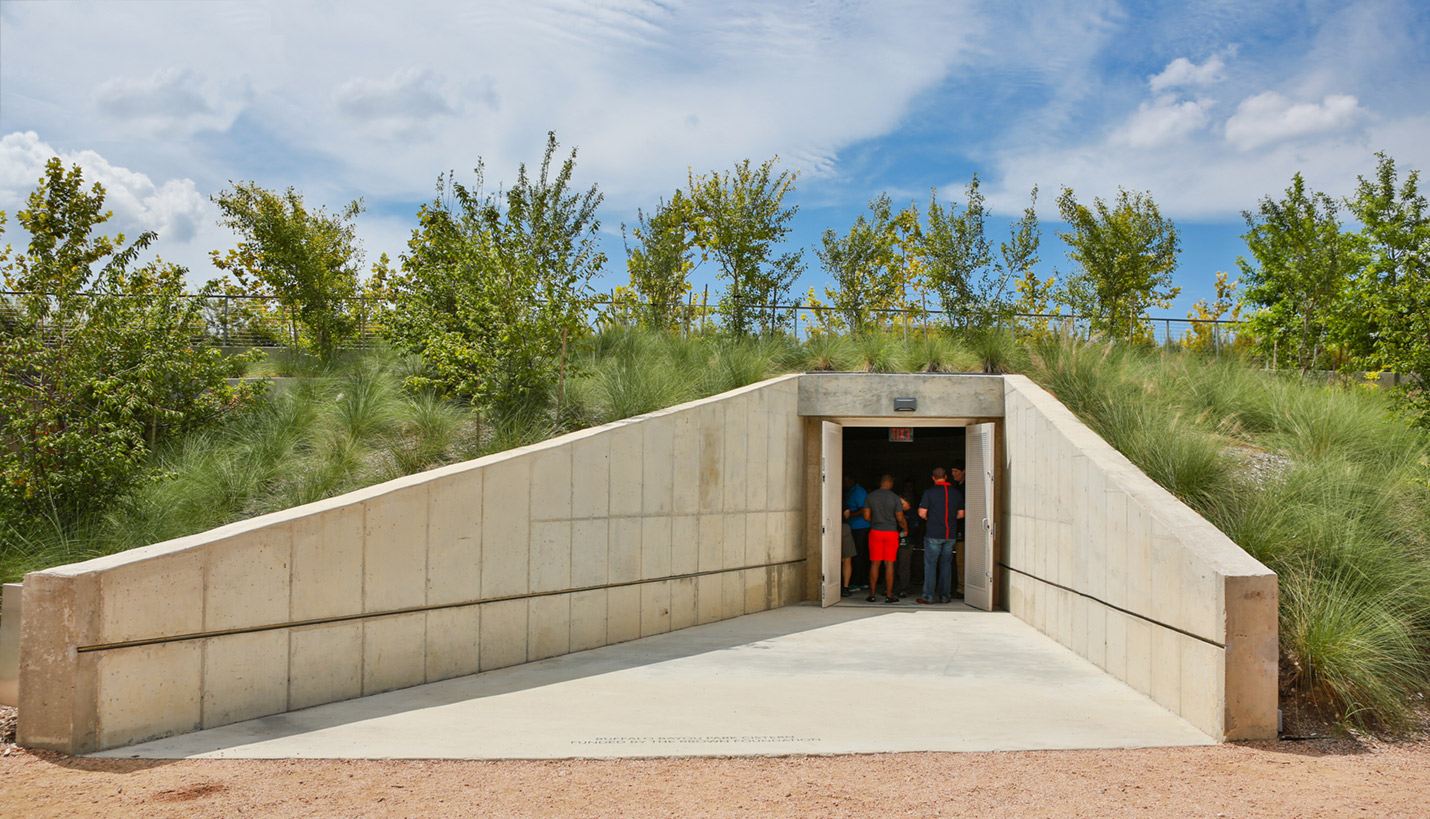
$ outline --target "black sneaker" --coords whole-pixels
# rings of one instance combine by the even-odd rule
[[[866,602],[870,602],[871,603],[876,602],[876,597],[873,595],[871,595],[866,598]]]
[[[842,587],[841,592],[841,597],[849,597],[853,594],[852,590],[848,587]]]
[[[892,596],[886,596],[884,603],[888,604],[892,604],[897,602],[896,598]]]

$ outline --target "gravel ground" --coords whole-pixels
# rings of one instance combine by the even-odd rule
[[[161,761],[90,759],[27,751],[7,744],[0,751],[0,803],[9,815],[31,817],[418,817],[514,816],[727,817],[952,816],[1001,817],[1424,817],[1430,814],[1430,743],[1378,743],[1339,738],[1168,749],[817,757],[508,762],[436,761],[225,760]]]

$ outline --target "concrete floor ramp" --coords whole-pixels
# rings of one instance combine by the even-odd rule
[[[816,607],[805,604],[464,678],[274,716],[105,752],[101,756],[153,758],[458,758],[465,759],[804,754],[1138,747],[1209,744],[1212,738],[1007,613],[984,613],[966,609]]]

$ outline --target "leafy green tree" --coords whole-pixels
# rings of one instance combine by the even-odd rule
[[[1183,334],[1182,345],[1189,350],[1206,353],[1218,351],[1225,342],[1220,323],[1224,320],[1235,322],[1240,318],[1240,304],[1236,295],[1237,281],[1229,281],[1225,271],[1218,271],[1215,276],[1215,299],[1209,303],[1206,299],[1199,299],[1187,316],[1191,321],[1190,328]]]
[[[931,197],[922,234],[922,246],[926,277],[932,290],[939,296],[941,307],[952,326],[978,326],[987,324],[977,293],[978,282],[987,280],[993,260],[992,249],[985,230],[987,213],[976,173],[966,188],[966,203],[961,209],[954,203],[946,208],[938,203],[936,192]]]
[[[1282,199],[1263,197],[1256,211],[1242,213],[1249,231],[1243,236],[1253,259],[1237,258],[1244,289],[1242,303],[1259,352],[1276,363],[1289,359],[1304,371],[1325,363],[1325,354],[1337,310],[1360,263],[1351,236],[1342,230],[1337,202],[1325,193],[1308,191],[1301,175],[1295,174]]]
[[[1010,322],[1016,303],[1016,285],[1037,263],[1040,237],[1035,208],[1037,189],[1031,191],[1032,202],[1011,228],[1008,240],[999,243],[997,256],[986,233],[986,222],[989,215],[976,173],[966,188],[966,204],[961,208],[951,205],[945,208],[932,196],[922,236],[924,270],[930,288],[937,293],[951,325],[980,328],[1006,325]]]
[[[784,206],[784,198],[795,189],[796,172],[774,172],[775,158],[753,168],[748,159],[737,164],[731,172],[688,176],[688,191],[696,243],[704,258],[714,258],[719,266],[719,277],[730,283],[718,306],[727,330],[737,335],[751,334],[763,316],[764,331],[771,332],[786,322],[770,308],[786,297],[803,269],[802,250],[775,255],[775,246],[788,235],[797,206]]]
[[[835,286],[824,290],[840,326],[861,335],[876,325],[875,314],[880,309],[904,308],[906,301],[910,270],[906,256],[900,250],[913,242],[917,242],[919,219],[916,208],[910,207],[895,214],[890,197],[884,194],[870,203],[868,214],[861,214],[843,236],[832,229],[824,231],[821,247],[815,251]]]
[[[1010,226],[1008,240],[999,243],[1000,265],[997,289],[990,290],[998,297],[996,301],[989,299],[996,309],[997,316],[1004,319],[1003,311],[1017,311],[1021,291],[1016,286],[1018,282],[1031,278],[1036,281],[1034,269],[1041,260],[1039,254],[1041,235],[1036,209],[1038,189],[1035,185],[1030,192],[1030,202],[1020,218]],[[1007,293],[1011,281],[1014,291],[1020,294],[1010,302]]]
[[[569,343],[587,329],[586,314],[595,301],[590,283],[607,259],[598,249],[596,210],[602,199],[595,185],[583,192],[571,190],[576,150],[553,172],[552,163],[558,144],[550,133],[538,178],[530,178],[523,162],[514,185],[501,195],[482,192],[483,165],[478,164],[476,185],[470,189],[446,176],[439,178],[437,198],[418,212],[419,222],[401,259],[401,272],[387,283],[392,306],[385,320],[386,333],[397,343],[422,354],[426,370],[413,384],[471,400],[479,406],[504,414],[543,404],[554,381],[559,411]]]
[[[352,338],[355,329],[362,253],[352,221],[363,209],[360,200],[350,203],[334,216],[321,209],[309,211],[300,194],[290,187],[282,195],[250,183],[234,183],[233,189],[212,197],[224,215],[218,223],[235,231],[241,238],[238,247],[221,256],[217,250],[211,253],[215,266],[230,272],[255,295],[273,295],[289,317],[291,343],[294,347],[307,346],[323,361],[330,361],[341,345]]]
[[[1087,316],[1092,330],[1104,332],[1115,338],[1134,339],[1145,333],[1145,314],[1150,306],[1168,307],[1181,289],[1171,285],[1180,246],[1175,224],[1162,216],[1150,194],[1121,189],[1112,205],[1097,197],[1091,208],[1080,204],[1071,188],[1064,188],[1057,202],[1062,219],[1071,229],[1058,235],[1071,248],[1067,255],[1078,267],[1066,279],[1064,297],[1073,313]]]
[[[693,266],[694,230],[690,198],[678,189],[669,202],[661,201],[654,212],[648,216],[638,209],[636,226],[631,230],[637,243],[634,247],[626,241],[628,273],[635,298],[631,306],[639,323],[655,329],[668,330],[676,326],[684,296],[690,291],[688,276]]]
[[[85,188],[80,168],[66,170],[58,158],[52,159],[17,219],[31,237],[25,252],[0,251],[0,265],[7,287],[19,291],[14,324],[0,340],[0,512],[14,522],[54,513],[66,518],[84,509],[96,509],[142,478],[146,451],[165,439],[212,423],[259,400],[263,385],[230,386],[226,379],[241,373],[247,357],[227,358],[205,341],[201,299],[186,295],[182,268],[157,260],[135,268],[135,257],[156,238],[150,232],[127,244],[124,236],[96,236],[93,230],[110,218],[100,184]],[[213,293],[213,283],[200,296]]]
[[[1369,359],[1377,366],[1408,377],[1401,390],[1417,423],[1430,427],[1430,311],[1430,221],[1426,215],[1427,199],[1418,189],[1418,171],[1410,171],[1401,184],[1393,159],[1381,152],[1373,178],[1359,177],[1355,194],[1347,203],[1363,227],[1360,234],[1366,265],[1355,279],[1350,303],[1361,308],[1353,311],[1350,305],[1341,313],[1362,315],[1372,346]]]

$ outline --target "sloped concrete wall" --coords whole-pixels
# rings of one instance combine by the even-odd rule
[[[1277,729],[1277,576],[1107,445],[1052,396],[1021,375],[1005,377],[1006,481],[1007,495],[1004,556],[1010,611],[1214,737],[1223,740],[1275,738]]]
[[[803,599],[803,431],[796,415],[797,379],[791,376],[513,451],[436,470],[185,538],[26,576],[21,648],[19,741],[26,746],[81,753],[537,660],[780,606]]]

